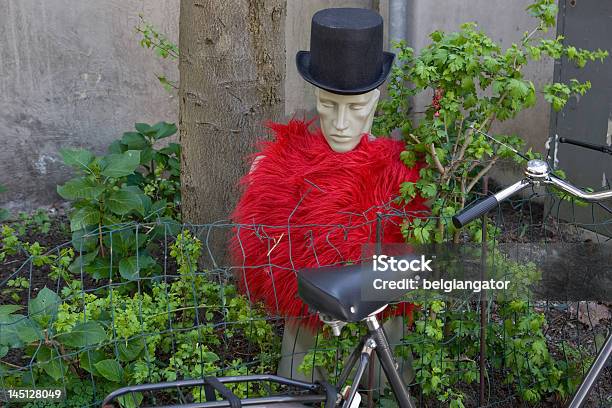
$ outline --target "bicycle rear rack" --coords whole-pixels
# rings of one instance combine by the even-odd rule
[[[153,405],[157,408],[218,408],[225,407],[236,408],[267,404],[290,403],[325,403],[325,408],[334,408],[338,394],[336,388],[324,381],[317,383],[309,383],[273,375],[248,375],[244,376],[220,377],[206,377],[199,379],[182,380],[170,382],[136,385],[124,387],[114,391],[105,398],[102,404],[103,408],[119,406],[111,403],[124,395],[131,394],[175,389],[181,392],[183,388],[203,388],[206,402],[188,402],[169,405]],[[248,383],[259,382],[264,384],[274,383],[295,389],[295,391],[264,397],[239,398],[224,384]],[[217,399],[217,393],[224,399]],[[143,406],[143,408],[154,406]]]

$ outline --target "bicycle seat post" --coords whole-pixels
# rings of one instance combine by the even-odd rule
[[[397,400],[399,408],[416,408],[411,400],[407,387],[398,371],[398,365],[394,358],[387,336],[383,328],[375,314],[370,314],[365,320],[371,338],[375,341],[376,345],[375,351],[385,374],[391,386],[393,393]]]

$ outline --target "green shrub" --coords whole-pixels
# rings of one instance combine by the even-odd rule
[[[378,134],[389,134],[395,129],[401,129],[406,141],[406,149],[401,155],[401,161],[412,167],[417,161],[424,161],[427,165],[420,170],[419,182],[402,184],[400,194],[408,201],[418,194],[431,201],[431,218],[407,220],[404,226],[404,232],[408,241],[417,243],[444,242],[450,233],[457,243],[460,235],[449,220],[471,200],[479,182],[501,159],[523,160],[511,150],[521,150],[525,143],[519,136],[497,134],[493,136],[498,142],[493,142],[480,132],[489,132],[496,122],[513,118],[520,112],[536,103],[536,89],[533,82],[524,77],[523,70],[530,60],[537,60],[547,56],[554,59],[566,57],[581,68],[588,61],[603,60],[607,55],[607,51],[598,50],[593,52],[562,44],[563,37],[549,39],[537,36],[554,25],[557,7],[554,0],[537,0],[527,9],[539,22],[532,32],[526,32],[519,44],[513,44],[505,51],[472,23],[463,24],[458,32],[447,33],[437,30],[430,35],[432,42],[417,55],[404,43],[399,44],[398,63],[392,70],[389,87],[389,98],[380,104],[381,114],[375,118],[374,131]],[[581,83],[574,79],[568,84],[556,83],[545,86],[543,90],[545,97],[557,110],[563,107],[570,96],[584,93],[591,87],[589,82]],[[411,96],[433,92],[432,104],[416,119],[411,118],[409,104]],[[478,238],[481,227],[478,220],[467,227],[473,240]],[[530,150],[525,156],[534,157]]]
[[[163,234],[166,227],[179,218],[180,210],[180,146],[174,142],[160,149],[154,147],[155,143],[174,134],[177,130],[174,124],[160,122],[152,126],[140,123],[136,124],[136,132],[127,132],[109,147],[109,154],[97,157],[85,149],[68,149],[61,152],[65,163],[73,167],[79,175],[57,188],[58,193],[64,198],[72,202],[73,210],[69,215],[73,246],[79,255],[70,268],[72,272],[78,273],[82,270],[97,279],[120,276],[126,280],[135,280],[142,276],[148,276],[158,273],[160,269],[150,252],[152,242],[159,234]],[[133,231],[129,224],[134,222],[158,222],[163,228],[146,227]],[[114,253],[114,261],[111,265],[110,252]]]
[[[275,368],[280,341],[260,308],[251,306],[247,299],[238,293],[233,285],[214,280],[209,275],[192,268],[200,255],[201,242],[184,231],[173,244],[170,254],[179,264],[179,276],[152,283],[149,291],[126,292],[111,286],[92,292],[83,292],[80,281],[73,281],[58,294],[45,287],[28,303],[27,314],[20,314],[21,305],[0,306],[0,359],[12,349],[21,350],[23,362],[30,362],[25,369],[9,369],[15,365],[0,364],[0,372],[4,386],[64,387],[69,395],[64,407],[84,407],[100,400],[105,393],[124,385],[225,374],[268,373]],[[239,346],[243,352],[246,347],[261,358],[247,363],[227,349],[227,340],[240,339]],[[242,383],[233,390],[239,395],[258,391]],[[135,406],[130,396],[119,401],[123,407]],[[201,397],[196,389],[192,394],[197,401]]]

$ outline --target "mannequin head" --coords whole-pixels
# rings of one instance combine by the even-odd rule
[[[342,95],[329,92],[320,88],[316,88],[315,93],[317,101],[317,111],[319,115],[321,128],[327,142],[335,152],[344,153],[353,150],[359,143],[363,134],[370,132],[380,92],[377,88],[366,93],[354,95]]]

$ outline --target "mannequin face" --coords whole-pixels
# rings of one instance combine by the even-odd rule
[[[317,101],[317,109],[320,119],[321,129],[332,150],[339,153],[344,153],[353,150],[359,143],[363,134],[370,132],[377,103],[381,92],[376,89],[364,94],[352,95],[339,95],[317,88],[315,92]]]

